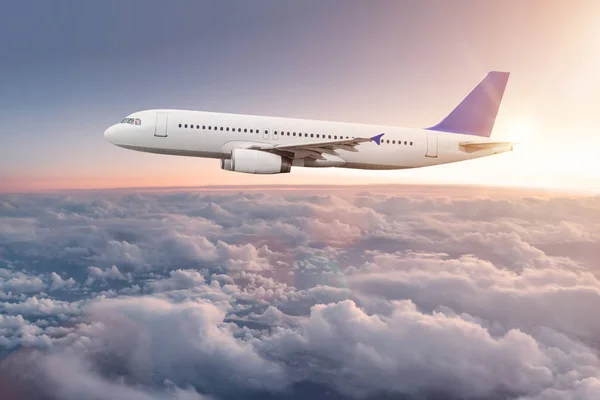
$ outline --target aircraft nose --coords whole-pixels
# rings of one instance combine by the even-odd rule
[[[117,129],[116,125],[113,125],[104,131],[104,138],[110,142],[114,144],[115,144],[116,135],[116,131]]]

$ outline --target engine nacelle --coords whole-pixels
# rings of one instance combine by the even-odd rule
[[[245,149],[241,148],[237,148],[232,150],[231,160],[221,160],[221,168],[224,170],[254,174],[269,174],[288,173],[291,171],[292,161],[288,158],[283,157],[275,154],[257,150]]]

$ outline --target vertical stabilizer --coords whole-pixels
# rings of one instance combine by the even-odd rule
[[[492,130],[505,89],[509,76],[509,72],[501,72],[493,71],[488,74],[451,113],[438,124],[426,129],[431,130],[466,134],[487,137],[491,135]]]

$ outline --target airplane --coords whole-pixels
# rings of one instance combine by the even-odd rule
[[[104,131],[104,137],[110,142],[122,148],[151,153],[220,159],[222,170],[253,174],[268,174],[289,173],[293,167],[334,167],[376,170],[390,170],[422,167],[468,160],[512,151],[515,143],[495,141],[490,137],[509,76],[508,72],[492,71],[474,88],[454,110],[437,125],[422,129],[248,115],[167,109],[146,110],[133,113]]]

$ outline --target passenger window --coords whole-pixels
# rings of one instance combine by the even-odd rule
[[[310,138],[314,137],[314,134],[309,135],[312,137]]]
[[[407,141],[404,141],[404,145],[407,145]]]
[[[179,124],[178,127],[181,128],[182,126],[182,124]]]

